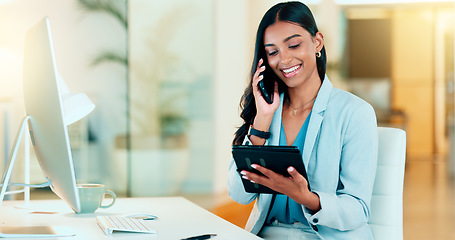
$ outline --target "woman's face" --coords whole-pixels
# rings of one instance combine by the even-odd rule
[[[296,87],[305,82],[320,80],[317,69],[316,62],[316,53],[322,49],[323,45],[323,41],[322,34],[318,32],[314,37],[305,29],[298,25],[292,23],[281,21],[277,21],[276,23],[266,28],[264,35],[264,45],[268,63],[277,76],[290,88]]]

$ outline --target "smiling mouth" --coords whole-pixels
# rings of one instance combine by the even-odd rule
[[[301,66],[302,65],[297,65],[290,68],[280,70],[283,72],[283,73],[285,77],[290,77],[294,75],[300,70]]]

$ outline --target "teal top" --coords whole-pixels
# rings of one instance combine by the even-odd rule
[[[302,209],[302,205],[298,204],[292,199],[285,195],[281,194],[277,194],[273,205],[271,208],[270,213],[267,219],[267,223],[271,224],[274,220],[278,220],[280,222],[290,224],[296,222],[307,223],[307,219],[305,217]],[[292,146],[297,146],[299,150],[302,154],[303,151],[305,140],[307,133],[308,125],[311,114],[311,111],[301,128]],[[281,127],[279,145],[287,145],[286,135],[284,129],[282,121],[281,123]]]

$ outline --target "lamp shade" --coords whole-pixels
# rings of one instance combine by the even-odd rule
[[[69,93],[66,97],[63,98],[64,108],[64,122],[67,126],[81,119],[89,114],[95,107],[95,106],[91,101],[86,94],[82,93],[73,94]]]
[[[57,81],[60,95],[62,99],[63,105],[63,116],[65,125],[67,126],[81,119],[89,114],[95,107],[95,106],[85,93],[74,93],[70,92],[66,84],[63,79],[59,73],[57,73]]]

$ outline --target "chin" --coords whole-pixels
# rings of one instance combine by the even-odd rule
[[[304,80],[302,80],[302,78],[297,77],[299,76],[295,76],[291,78],[285,78],[283,79],[282,77],[282,80],[288,88],[292,88],[297,87],[303,84]]]

